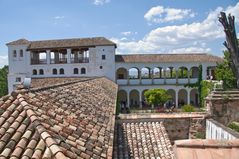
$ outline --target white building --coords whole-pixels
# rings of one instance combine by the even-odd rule
[[[68,39],[56,40],[34,41],[29,41],[25,39],[20,39],[7,44],[8,48],[9,65],[8,86],[9,92],[13,91],[17,85],[21,83],[25,77],[35,78],[56,77],[87,77],[104,76],[116,82],[119,86],[118,99],[120,102],[124,102],[129,106],[139,106],[141,107],[144,100],[144,92],[149,89],[156,88],[162,88],[167,90],[172,97],[176,104],[176,106],[189,103],[197,105],[198,101],[198,94],[196,89],[186,88],[183,86],[188,83],[193,83],[197,82],[199,71],[198,67],[202,63],[202,78],[205,79],[209,77],[213,78],[215,65],[222,60],[221,58],[207,54],[167,54],[115,55],[116,44],[106,38],[100,37],[96,37],[94,38]]]

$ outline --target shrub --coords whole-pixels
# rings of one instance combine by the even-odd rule
[[[195,110],[193,106],[191,105],[185,105],[182,107],[182,111],[185,112],[194,112]]]
[[[196,132],[195,137],[198,139],[205,139],[205,133],[201,132]]]
[[[232,122],[230,123],[229,123],[228,127],[238,132],[239,132],[239,123],[237,122]]]

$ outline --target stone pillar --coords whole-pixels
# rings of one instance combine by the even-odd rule
[[[59,62],[59,52],[54,52],[54,60],[57,65]]]
[[[130,79],[129,74],[129,70],[127,70],[127,85],[131,84],[129,82]]]
[[[71,49],[67,49],[67,62],[68,64],[71,63]]]
[[[139,91],[139,105],[141,109],[142,107],[142,92]]]
[[[130,92],[127,92],[127,107],[130,108]]]
[[[141,70],[138,70],[139,79],[140,81],[140,86],[142,83]]]
[[[175,105],[177,109],[178,107],[178,92],[179,91],[175,90]]]
[[[187,104],[190,104],[190,92],[191,91],[187,90]]]
[[[176,70],[176,84],[178,84],[178,70]]]
[[[154,83],[154,72],[152,68],[151,74],[152,82],[152,86]]]
[[[166,68],[163,68],[164,81],[164,84],[166,84]]]
[[[50,54],[50,50],[46,50],[46,56],[47,64],[50,64],[51,59]]]
[[[190,68],[188,71],[188,83],[190,83]]]

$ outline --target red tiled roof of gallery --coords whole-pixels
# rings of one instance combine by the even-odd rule
[[[99,78],[95,79],[91,79],[83,82],[74,82],[66,83],[56,86],[42,89],[35,89],[31,92],[19,93],[14,92],[11,96],[7,96],[0,99],[0,157],[11,158],[9,157],[20,158],[26,157],[31,158],[111,158],[113,149],[114,117],[117,87],[114,83],[104,78]]]

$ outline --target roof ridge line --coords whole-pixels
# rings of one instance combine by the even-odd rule
[[[26,112],[26,114],[30,119],[30,120],[35,128],[38,132],[46,145],[49,149],[54,157],[57,159],[67,158],[64,154],[62,150],[58,145],[54,138],[52,138],[52,137],[41,123],[39,119],[37,114],[35,112],[30,105],[32,104],[27,103],[23,95],[20,94],[16,97],[18,98],[20,103],[23,107],[23,108]]]
[[[64,86],[77,83],[80,82],[84,82],[92,80],[99,78],[100,77],[95,77],[93,78],[86,79],[84,80],[79,80],[81,79],[74,81],[66,82],[55,84],[48,86],[43,87],[33,88],[32,89],[30,88],[29,92],[35,93],[33,92],[43,91],[49,89],[56,88],[57,87]]]

